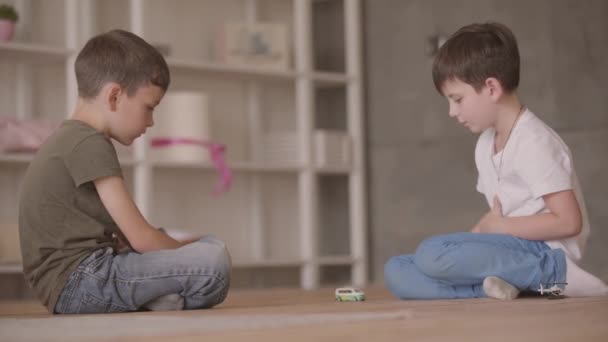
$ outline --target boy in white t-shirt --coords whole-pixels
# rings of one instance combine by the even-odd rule
[[[559,136],[521,103],[516,93],[519,82],[520,59],[516,40],[513,34],[506,26],[495,23],[467,25],[452,35],[440,49],[433,63],[433,80],[438,91],[449,100],[449,116],[455,118],[474,133],[481,133],[475,151],[475,160],[479,174],[477,190],[485,196],[490,209],[469,232],[433,237],[422,242],[415,254],[390,258],[385,267],[385,282],[390,291],[400,299],[413,299],[489,297],[500,299],[513,299],[522,291],[536,291],[548,288],[563,290],[563,294],[574,297],[608,295],[608,286],[575,264],[581,258],[589,232],[589,224],[584,202],[569,149]]]

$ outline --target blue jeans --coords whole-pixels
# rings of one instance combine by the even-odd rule
[[[231,259],[223,242],[210,235],[198,241],[174,250],[163,250],[141,254],[133,252],[115,254],[113,248],[99,249],[84,260],[70,276],[54,308],[54,313],[101,313],[138,311],[147,303],[165,295],[177,294],[183,297],[184,309],[208,308],[221,303],[226,298],[230,283]]]
[[[482,284],[485,277],[496,276],[510,283],[522,291],[536,291],[541,284],[564,283],[566,278],[566,264],[564,251],[560,249],[552,249],[542,241],[533,241],[517,238],[509,235],[469,233],[457,233],[429,238],[421,243],[415,254],[392,257],[385,265],[385,285],[397,297],[403,299],[444,299],[486,297]]]

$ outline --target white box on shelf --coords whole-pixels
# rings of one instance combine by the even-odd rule
[[[276,23],[227,23],[220,32],[217,39],[217,54],[219,61],[228,64],[254,66],[281,69],[288,69],[290,57],[287,29],[284,24]]]
[[[351,167],[351,141],[349,136],[346,132],[329,130],[316,130],[314,133],[315,154],[316,164],[320,168],[327,167]]]
[[[260,161],[263,162],[273,164],[277,164],[298,163],[300,160],[298,145],[297,132],[284,131],[286,132],[273,132],[263,135],[260,148]]]
[[[184,143],[178,139],[210,140],[210,120],[208,107],[208,98],[205,93],[192,91],[169,91],[163,98],[154,113],[155,124],[152,128],[150,134],[151,142],[155,139],[167,139],[174,142],[158,147],[149,147],[149,157],[151,161],[197,163],[210,163],[209,151],[200,145]]]

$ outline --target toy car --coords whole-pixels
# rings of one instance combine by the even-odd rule
[[[356,288],[350,287],[344,287],[342,288],[337,288],[335,291],[335,295],[336,301],[342,302],[344,301],[348,301],[352,302],[357,301],[365,301],[365,293],[361,290]]]
[[[566,297],[567,296],[563,295],[563,290],[556,285],[567,285],[567,283],[555,283],[550,287],[544,287],[542,283],[541,282],[539,290],[537,291],[542,295],[547,295],[548,300],[549,299],[561,299]],[[547,285],[551,285],[549,284],[544,284]]]

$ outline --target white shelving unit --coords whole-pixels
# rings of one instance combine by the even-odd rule
[[[155,225],[179,228],[190,232],[211,233],[226,241],[231,251],[235,268],[261,269],[290,268],[300,269],[299,283],[302,288],[311,289],[321,285],[324,267],[346,267],[350,269],[350,283],[361,287],[367,280],[366,219],[361,58],[361,20],[359,0],[211,0],[201,1],[131,0],[127,1],[63,0],[13,0],[22,17],[16,42],[0,43],[0,71],[13,68],[17,86],[13,93],[0,94],[0,115],[14,115],[19,118],[49,117],[60,120],[72,109],[77,97],[73,65],[78,50],[90,36],[114,28],[128,29],[152,43],[172,44],[172,53],[167,59],[172,75],[171,90],[200,90],[210,94],[214,138],[228,145],[229,165],[236,175],[232,192],[217,198],[210,196],[215,177],[212,165],[199,163],[179,163],[150,160],[145,136],[136,141],[130,154],[121,154],[121,160],[136,203],[144,215]],[[213,29],[222,23],[235,20],[248,22],[271,21],[284,23],[291,33],[293,60],[289,69],[283,70],[223,64],[211,58],[205,49],[213,39]],[[313,25],[315,12],[330,2],[343,23],[342,52],[342,70],[329,70],[317,67]],[[319,167],[315,164],[314,133],[319,127],[316,117],[340,115],[341,128],[351,139],[353,153],[351,166]],[[258,158],[261,135],[274,130],[291,130],[297,135],[299,162],[265,163]],[[0,155],[0,184],[17,184],[32,156],[12,153]],[[17,216],[15,198],[18,185],[0,196],[0,220],[16,222]],[[342,102],[342,110],[321,112],[317,107],[324,89]],[[17,264],[0,264],[0,273],[13,273],[21,270]],[[3,77],[0,90],[9,89],[11,80]],[[330,240],[342,246],[338,248],[322,245]],[[336,191],[321,186],[324,182],[335,184]],[[333,221],[340,222],[341,229],[334,229]],[[48,93],[49,81],[57,87]],[[50,16],[56,18],[52,23],[43,19]],[[43,108],[50,108],[53,113],[41,112]],[[329,190],[331,199],[322,198]],[[332,222],[323,222],[325,216]]]

